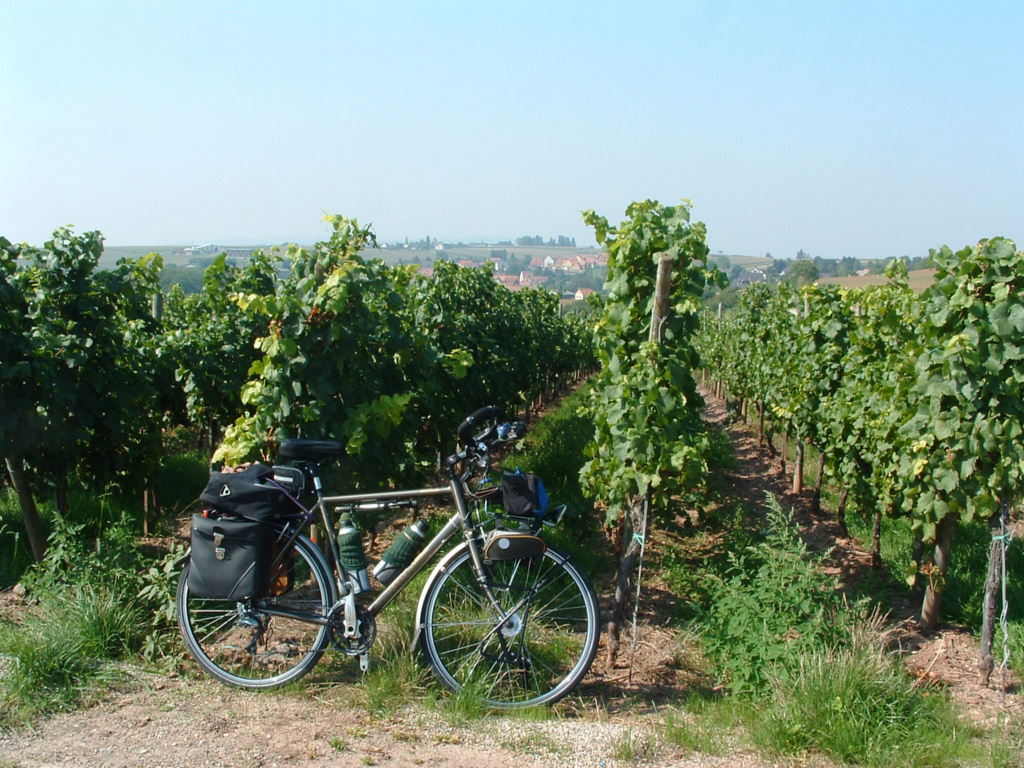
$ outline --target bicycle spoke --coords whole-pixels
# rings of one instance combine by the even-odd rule
[[[444,574],[431,586],[426,599],[425,642],[429,662],[444,684],[451,688],[471,687],[493,706],[512,707],[557,700],[576,685],[588,669],[596,649],[599,622],[595,595],[583,576],[556,550],[540,559],[490,562],[487,567],[488,588],[503,612],[498,616],[477,580],[467,551],[447,566]]]
[[[322,620],[333,602],[331,578],[312,543],[303,538],[296,540],[287,568],[281,569],[277,580],[288,579],[281,593],[252,603],[221,602],[190,597],[184,576],[178,592],[178,608],[179,622],[187,648],[203,669],[227,684],[244,687],[273,687],[301,677],[315,664],[327,643],[327,626]],[[270,614],[264,611],[280,611],[284,614]]]

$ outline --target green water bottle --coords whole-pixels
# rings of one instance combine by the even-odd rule
[[[370,590],[370,584],[367,569],[367,563],[363,547],[362,534],[355,526],[349,515],[345,514],[340,518],[337,539],[341,562],[345,570],[352,575],[356,594]]]
[[[426,521],[419,520],[405,528],[388,549],[381,560],[373,570],[373,575],[379,583],[386,586],[413,561],[425,542],[428,528]]]

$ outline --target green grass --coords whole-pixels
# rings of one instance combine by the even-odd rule
[[[82,584],[59,596],[43,600],[21,625],[0,624],[0,652],[10,666],[0,678],[0,728],[17,725],[35,716],[69,708],[95,695],[118,677],[109,662],[129,657],[142,643],[140,628],[146,626],[137,603],[126,599],[116,590],[93,584]]]
[[[980,631],[982,618],[981,610],[985,581],[987,577],[990,536],[984,524],[976,523],[959,525],[953,544],[941,609],[942,621],[965,626],[976,632]],[[871,592],[884,609],[886,596],[894,589],[907,596],[912,592],[904,577],[911,563],[913,536],[909,521],[905,518],[883,518],[881,536],[882,574],[869,574],[869,581],[859,588]],[[1007,550],[1007,572],[1008,634],[1012,668],[1020,670],[1024,659],[1024,584],[1012,574],[1024,573],[1024,541],[1012,540]],[[858,515],[849,515],[848,520],[851,534],[870,549],[871,522]],[[1002,634],[1000,630],[994,648],[997,665],[1002,661]],[[926,547],[925,557],[930,553]]]
[[[11,726],[50,712],[70,708],[97,695],[114,679],[112,662],[138,659],[144,654],[154,660],[168,653],[172,622],[165,608],[172,598],[175,579],[138,548],[129,521],[108,519],[100,536],[85,534],[86,526],[55,518],[46,559],[20,577],[33,601],[15,621],[0,622],[0,656],[8,666],[0,677],[0,726]]]
[[[683,710],[666,709],[657,730],[658,742],[684,752],[714,753],[742,744],[761,754],[798,760],[821,753],[841,765],[892,766],[1019,765],[1022,740],[1013,731],[984,733],[963,720],[957,708],[943,692],[915,684],[897,659],[881,650],[878,632],[882,621],[833,602],[820,614],[812,597],[829,587],[818,565],[789,533],[791,525],[773,504],[766,540],[751,534],[748,517],[739,511],[719,534],[718,548],[734,553],[728,568],[709,591],[707,568],[721,572],[721,563],[704,551],[715,544],[713,529],[676,538],[661,558],[663,579],[674,589],[685,589],[699,603],[686,621],[703,632],[712,661],[717,660],[723,681],[736,688],[737,696],[692,696]],[[824,615],[833,632],[821,632],[817,620]],[[890,536],[890,544],[900,545],[901,536]],[[902,544],[909,544],[909,533],[903,533]],[[623,743],[623,753],[636,750]]]
[[[770,706],[749,724],[752,742],[773,754],[792,756],[821,753],[844,765],[862,765],[880,768],[932,768],[961,765],[978,757],[981,747],[978,738],[982,735],[970,727],[941,692],[915,685],[895,658],[866,642],[836,651],[822,651],[806,656],[796,677],[774,683]]]
[[[726,749],[729,733],[736,727],[734,699],[727,703],[722,700],[711,700],[697,698],[683,710],[670,708],[663,711],[656,730],[659,741],[687,754],[694,753],[713,755],[722,754]]]
[[[654,756],[656,746],[651,737],[644,731],[630,729],[611,745],[610,758],[623,763],[638,763],[646,761]]]
[[[419,594],[427,576],[425,572],[418,575],[377,618],[377,639],[371,651],[371,669],[362,677],[357,687],[359,701],[369,715],[378,717],[391,715],[411,704],[432,701],[438,697],[438,688],[421,656],[413,645],[415,626],[415,611]],[[349,663],[356,664],[352,658]]]
[[[485,701],[486,689],[485,683],[481,680],[478,685],[471,681],[460,689],[438,700],[438,710],[442,717],[452,726],[463,726],[471,722],[480,720],[490,715],[493,710]]]
[[[543,479],[553,503],[583,504],[585,500],[579,481],[579,471],[584,461],[584,449],[594,436],[593,422],[582,410],[589,401],[590,387],[585,385],[566,397],[556,408],[545,414],[544,418],[530,425],[525,439],[502,463],[508,471],[518,467],[524,471],[539,474]]]

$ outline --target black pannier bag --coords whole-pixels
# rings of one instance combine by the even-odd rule
[[[504,506],[509,515],[517,517],[543,516],[548,506],[548,497],[542,482],[538,476],[531,474],[517,472],[503,474],[501,486]]]
[[[240,600],[263,596],[268,588],[274,534],[273,529],[263,523],[241,519],[220,517],[205,517],[201,514],[194,514],[192,520],[190,562],[187,582],[190,593],[195,597],[225,600]]]
[[[205,509],[213,509],[223,514],[240,517],[255,521],[268,522],[289,511],[297,511],[297,507],[279,485],[291,491],[295,489],[297,472],[298,490],[293,496],[302,495],[301,471],[291,468],[254,464],[240,472],[212,472],[208,484],[199,497]],[[277,481],[278,476],[286,482]]]
[[[208,484],[200,496],[205,513],[193,516],[188,587],[195,597],[228,600],[238,600],[264,596],[270,588],[269,573],[276,530],[268,524],[283,514],[299,510],[294,502],[305,490],[304,475],[300,469],[254,464],[239,472],[212,472]]]

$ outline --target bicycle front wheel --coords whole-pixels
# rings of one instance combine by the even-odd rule
[[[228,685],[247,688],[272,688],[297,680],[314,667],[329,641],[326,617],[335,599],[330,575],[322,555],[308,538],[301,536],[277,562],[270,577],[270,587],[267,597],[253,600],[231,601],[199,598],[191,595],[188,588],[188,564],[181,575],[176,604],[179,624],[186,647],[204,671]]]
[[[587,577],[565,552],[550,545],[543,556],[526,560],[496,561],[486,565],[483,584],[474,569],[469,549],[464,547],[437,571],[424,596],[422,644],[429,664],[442,683],[451,690],[466,688],[477,693],[487,704],[499,708],[517,708],[556,702],[575,688],[587,673],[596,654],[600,631],[600,615],[597,598]]]

